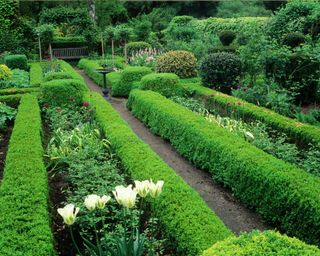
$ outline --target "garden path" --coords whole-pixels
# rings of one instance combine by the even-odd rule
[[[125,106],[126,99],[114,98],[107,99],[115,109],[119,112],[122,117],[131,127],[134,132],[146,143],[180,176],[196,191],[198,192],[210,208],[215,212],[228,228],[230,228],[234,233],[238,234],[241,232],[249,232],[254,229],[263,230],[270,229],[257,214],[239,203],[233,196],[231,191],[223,187],[212,179],[211,175],[206,171],[198,169],[184,158],[179,155],[169,142],[155,135],[136,118],[131,113]],[[91,90],[102,94],[101,88],[97,85],[81,70],[77,70],[84,78],[88,86]]]

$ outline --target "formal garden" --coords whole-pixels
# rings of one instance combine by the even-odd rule
[[[257,0],[165,2],[159,1],[36,1],[0,0],[0,197],[0,256],[219,256],[320,256],[320,4],[318,0],[302,1],[298,0],[268,1]]]

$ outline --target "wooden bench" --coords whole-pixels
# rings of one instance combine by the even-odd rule
[[[88,47],[77,47],[75,48],[56,48],[52,49],[52,53],[54,58],[61,59],[80,59],[89,55]]]

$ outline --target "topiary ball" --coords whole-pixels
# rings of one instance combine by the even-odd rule
[[[221,42],[224,46],[228,46],[233,42],[236,37],[236,36],[235,32],[228,30],[223,30],[225,31],[221,31],[219,35],[219,38]]]
[[[303,43],[305,42],[305,38],[304,34],[303,34],[299,32],[292,32],[294,33],[290,33],[285,36],[283,42],[284,44],[293,48],[297,47]]]
[[[276,255],[281,256],[314,255],[320,255],[320,250],[316,246],[308,245],[301,241],[295,238],[291,238],[285,235],[281,235],[280,233],[272,231],[258,232],[260,231],[254,231],[248,234],[244,234],[238,237],[233,237],[233,236],[215,244],[210,248],[203,253],[202,256],[250,256],[255,255],[272,256]]]
[[[183,51],[177,50],[179,51],[170,51],[161,55],[157,60],[156,68],[157,72],[162,73],[173,73],[177,75],[181,78],[189,78],[193,77],[197,75],[197,70],[196,68],[197,64],[197,60],[193,53],[187,51]]]
[[[213,88],[225,93],[230,94],[231,90],[234,85],[238,83],[241,72],[241,62],[240,58],[236,55],[232,53],[222,52],[210,54],[203,59],[200,64],[199,71],[202,81],[203,85],[207,87]]]

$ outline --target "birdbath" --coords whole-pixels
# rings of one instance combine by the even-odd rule
[[[111,72],[115,70],[113,68],[109,68],[105,66],[107,65],[102,65],[102,68],[96,69],[96,73],[97,72],[103,75],[103,82],[104,88],[102,90],[103,94],[107,99],[108,97],[108,95],[109,91],[107,87],[106,80],[106,74],[110,73]]]

